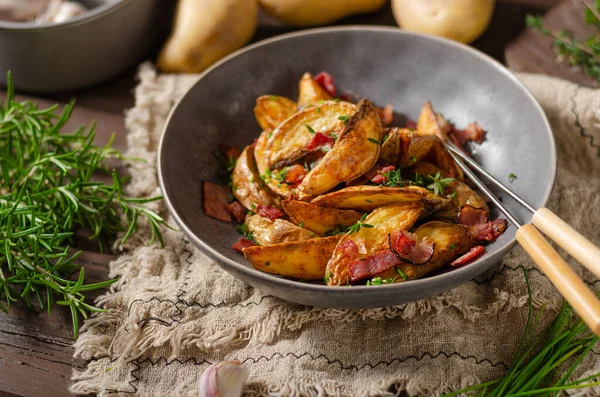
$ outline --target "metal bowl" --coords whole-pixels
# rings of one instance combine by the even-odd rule
[[[515,76],[494,60],[467,46],[444,39],[411,33],[392,28],[350,26],[302,31],[263,41],[233,54],[206,71],[170,114],[159,148],[158,161],[160,182],[167,205],[174,218],[191,242],[218,262],[222,268],[251,285],[283,299],[313,306],[345,308],[379,307],[405,303],[433,296],[462,284],[491,268],[502,259],[515,244],[515,229],[512,225],[493,243],[487,246],[487,253],[471,264],[417,280],[394,284],[375,286],[332,287],[280,278],[254,269],[245,258],[230,248],[240,237],[232,223],[221,222],[202,214],[201,180],[215,180],[216,163],[212,154],[220,142],[242,147],[251,143],[260,131],[253,114],[255,98],[264,94],[284,95],[291,98],[297,98],[297,81],[306,70],[315,73],[324,70],[332,74],[339,89],[353,92],[378,104],[392,103],[395,110],[417,120],[421,106],[427,100],[431,100],[435,108],[461,127],[474,120],[488,130],[486,140],[477,149],[475,157],[491,174],[504,181],[511,172],[519,176],[510,188],[536,207],[544,206],[549,196],[556,172],[556,149],[550,126],[539,104]],[[512,212],[525,222],[531,221],[531,215],[503,194],[498,194]],[[492,207],[491,218],[502,216]]]
[[[111,3],[101,3],[97,0],[80,1],[91,10],[63,23],[53,24],[47,23],[43,24],[0,21],[0,83],[6,85],[6,71],[11,69],[15,87],[22,92],[48,93],[78,89],[104,81],[124,71],[143,58],[154,43],[158,34],[157,23],[160,12],[160,0],[123,0]]]

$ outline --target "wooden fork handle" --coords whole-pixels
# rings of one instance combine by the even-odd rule
[[[588,326],[594,334],[600,336],[600,301],[597,296],[593,293],[554,249],[534,226],[530,224],[526,224],[516,231],[516,239],[538,266],[550,280],[562,295],[570,304],[574,310]]]
[[[600,249],[547,208],[541,208],[534,213],[532,220],[532,224],[562,248],[585,267],[593,273],[596,277],[600,278]]]

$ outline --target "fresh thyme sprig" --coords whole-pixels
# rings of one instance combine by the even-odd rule
[[[86,318],[89,313],[101,310],[85,302],[85,292],[106,287],[116,280],[85,285],[84,269],[76,263],[81,252],[72,248],[75,229],[91,229],[91,239],[96,240],[100,248],[114,240],[118,232],[125,232],[122,241],[127,240],[137,229],[139,216],[147,220],[152,230],[152,242],[156,237],[162,245],[160,226],[166,224],[158,214],[144,207],[145,203],[161,199],[157,197],[145,199],[127,197],[123,191],[123,179],[112,170],[112,183],[97,182],[91,178],[97,172],[109,172],[105,161],[111,158],[121,158],[120,153],[111,147],[112,140],[102,148],[93,144],[95,134],[93,126],[87,130],[82,127],[72,134],[61,132],[71,115],[73,103],[66,105],[61,113],[56,112],[58,105],[45,109],[38,109],[37,105],[29,101],[19,102],[15,100],[11,77],[9,72],[6,100],[0,106],[0,310],[9,313],[12,302],[21,301],[33,310],[38,306],[50,312],[54,304],[69,306],[72,316],[74,336],[78,337],[79,315]],[[76,281],[67,279],[75,270],[79,273]],[[32,300],[37,300],[38,305],[33,305]]]
[[[433,190],[435,196],[444,195],[445,193],[445,188],[449,186],[454,180],[454,178],[442,178],[441,174],[438,170],[437,174],[427,177],[433,182],[429,185],[425,187],[429,190]]]
[[[369,214],[365,213],[361,217],[356,223],[348,228],[348,233],[351,234],[355,233],[360,231],[361,227],[368,228],[372,228],[375,226],[365,223],[364,222],[368,215]]]
[[[593,3],[589,1],[583,1],[586,7],[584,19],[585,23],[596,28],[595,34],[583,40],[577,38],[569,34],[565,31],[553,31],[545,28],[539,16],[529,15],[526,18],[526,23],[528,27],[554,39],[554,49],[558,56],[565,59],[573,66],[579,66],[583,69],[584,73],[597,80],[600,81],[600,36],[598,32],[600,28],[600,0],[595,0]]]

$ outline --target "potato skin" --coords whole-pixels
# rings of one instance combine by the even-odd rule
[[[356,245],[358,249],[358,256],[355,258],[350,258],[344,254],[343,250],[335,250],[327,265],[327,271],[330,275],[328,285],[332,286],[345,285],[350,281],[348,266],[349,262],[360,257],[366,257],[387,246],[387,235],[393,231],[410,229],[418,219],[423,209],[423,205],[420,201],[414,203],[389,205],[384,207],[380,207],[367,216],[364,223],[374,226],[370,228],[361,227],[359,231],[352,234],[347,234],[343,236],[338,245],[342,244],[347,240],[352,240]]]
[[[377,275],[378,277],[387,278],[396,278],[395,281],[400,282],[417,279],[442,267],[464,254],[477,244],[473,236],[471,228],[467,226],[436,221],[432,221],[424,224],[417,229],[415,233],[420,239],[427,237],[434,242],[434,252],[430,261],[422,265],[415,265],[406,263],[402,263],[396,267],[402,271],[407,278],[399,277],[395,269],[389,269]]]
[[[304,74],[299,82],[299,89],[298,106],[304,107],[315,104],[319,101],[324,101],[332,99],[332,98],[315,80],[311,74],[307,72]]]
[[[362,215],[360,212],[349,210],[343,210],[319,206],[309,203],[295,200],[287,201],[282,201],[282,207],[286,213],[295,224],[303,224],[303,227],[317,234],[322,235],[329,231],[334,230],[340,226],[347,227],[356,223]]]
[[[291,100],[283,96],[271,95],[264,95],[256,98],[256,104],[254,108],[254,112],[256,120],[263,130],[274,129],[298,111],[298,105]]]
[[[316,205],[341,209],[349,209],[364,212],[369,212],[379,207],[391,204],[398,204],[410,202],[420,202],[428,195],[428,191],[423,188],[415,186],[408,186],[403,188],[363,185],[344,188],[334,192],[319,196],[313,199],[311,203]]]
[[[326,273],[326,269],[327,263],[333,252],[341,236],[330,236],[332,237],[319,238],[296,242],[288,242],[264,246],[255,246],[242,249],[244,256],[250,261],[254,268],[261,271],[282,276],[312,280],[323,279]]]
[[[311,170],[297,188],[307,194],[317,195],[327,191],[342,182],[350,181],[359,177],[373,167],[379,157],[381,136],[382,129],[379,115],[373,105],[367,100],[362,100],[357,106],[357,110],[351,117],[341,133],[337,143],[325,156],[317,166]]]
[[[261,245],[268,245],[285,242],[300,241],[312,239],[316,236],[309,231],[283,219],[277,219],[273,220],[256,215],[251,215],[246,218],[246,224],[249,231],[253,233],[253,237],[256,242]]]
[[[400,137],[399,128],[388,128],[383,130],[382,134],[383,136],[382,140],[384,141],[380,148],[379,163],[385,165],[392,165],[396,166],[398,162],[401,148],[401,144]]]
[[[276,196],[262,185],[262,181],[259,176],[254,156],[254,148],[251,146],[246,146],[237,160],[232,176],[233,194],[247,210],[253,210],[258,204],[267,206],[280,207],[280,198]]]

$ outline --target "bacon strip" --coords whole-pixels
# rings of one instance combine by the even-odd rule
[[[357,254],[358,256],[358,247],[354,241],[350,239],[348,239],[336,247],[336,250],[342,250],[345,256],[352,258],[356,257]]]
[[[384,250],[378,251],[369,256],[349,262],[348,266],[351,282],[370,277],[400,264],[401,262],[391,250],[386,249]]]
[[[475,233],[475,238],[478,240],[492,242],[507,229],[507,221],[504,219],[497,219],[492,221],[485,223],[473,225],[472,228]]]
[[[468,252],[450,263],[450,266],[457,267],[463,266],[467,264],[482,255],[485,251],[485,247],[480,245],[474,247]]]
[[[279,209],[271,206],[259,204],[257,207],[257,212],[260,216],[273,220],[283,217],[285,214]]]
[[[428,262],[434,254],[434,242],[427,238],[424,238],[419,241],[417,236],[411,233],[404,231],[395,231],[395,232],[388,234],[388,242],[390,249],[397,257],[400,261],[416,265],[422,265]]]
[[[488,222],[488,217],[486,209],[479,209],[467,204],[462,206],[458,215],[457,219],[457,223],[468,226],[474,226],[478,224],[483,224]]]
[[[326,72],[322,71],[314,77],[315,81],[332,97],[335,98],[337,95],[337,91],[334,82],[333,76]]]
[[[202,184],[202,205],[204,214],[218,220],[229,222],[231,221],[231,216],[226,207],[228,203],[230,193],[228,187],[215,184],[210,182],[204,181]]]
[[[232,247],[232,249],[238,252],[243,254],[243,249],[249,247],[258,245],[246,238],[240,238]]]
[[[246,209],[242,206],[240,202],[236,201],[232,201],[234,202],[228,204],[225,206],[227,211],[231,214],[238,223],[243,223],[245,219],[246,215]]]
[[[316,132],[306,149],[310,150],[314,150],[320,148],[326,147],[331,148],[334,146],[335,142],[333,138],[321,132]]]
[[[288,168],[287,172],[285,176],[284,181],[289,184],[294,186],[300,183],[307,174],[307,172],[304,167],[298,164],[294,164]]]

